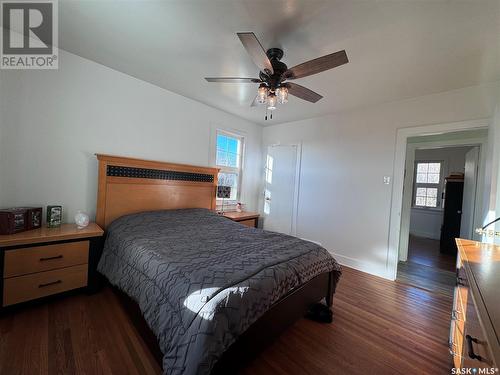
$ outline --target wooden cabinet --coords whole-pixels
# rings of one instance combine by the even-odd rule
[[[464,334],[463,356],[463,367],[482,368],[489,368],[494,366],[491,350],[485,334],[480,324],[478,312],[473,301],[473,297],[471,295],[465,307],[466,311],[465,322],[466,322]]]
[[[41,272],[14,277],[4,279],[3,306],[7,306],[71,290],[87,286],[88,276],[88,264],[84,264],[75,266]]]
[[[224,212],[223,216],[232,220],[238,222],[243,225],[250,227],[258,227],[258,220],[260,215],[258,213],[246,212]]]
[[[0,236],[0,292],[2,307],[6,307],[60,293],[81,288],[93,289],[97,282],[96,266],[100,256],[102,231],[96,224],[90,224],[87,228],[79,229],[74,224],[65,224],[58,228],[44,228],[12,235]]]
[[[450,351],[453,356],[454,367],[458,368],[487,369],[496,368],[500,363],[500,342],[497,334],[500,330],[500,247],[467,240],[457,239],[458,250],[457,267],[457,282],[454,293],[454,301],[450,333]]]
[[[42,246],[24,247],[12,250],[5,250],[4,257],[4,278],[61,268],[88,263],[89,249],[89,240],[85,240],[75,242],[51,244]]]

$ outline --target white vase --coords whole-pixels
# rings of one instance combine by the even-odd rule
[[[78,210],[75,216],[75,222],[77,225],[79,229],[87,227],[89,225],[90,219],[88,214],[80,210]]]

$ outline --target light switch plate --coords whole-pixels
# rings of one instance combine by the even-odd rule
[[[389,185],[391,181],[391,177],[389,176],[384,176],[383,179],[384,184],[388,185],[388,183]]]

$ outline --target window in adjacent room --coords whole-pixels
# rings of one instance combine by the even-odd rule
[[[414,195],[414,207],[431,208],[435,208],[439,207],[439,198],[441,190],[441,178],[442,162],[417,162],[416,165],[415,184]]]
[[[231,187],[231,196],[229,200],[235,202],[240,198],[242,165],[243,146],[243,137],[230,133],[221,131],[217,131],[216,142],[216,166],[220,168],[218,179],[218,185]]]

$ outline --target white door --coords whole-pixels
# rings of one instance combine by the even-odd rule
[[[298,176],[299,154],[298,145],[274,145],[268,147],[265,171],[264,211],[264,222],[263,226],[265,230],[273,231],[288,234],[295,235],[295,214],[298,191]]]
[[[474,220],[477,180],[478,174],[479,152],[479,147],[476,146],[467,152],[465,159],[465,166],[464,185],[462,211],[460,237],[467,239],[473,239],[474,231],[473,232]]]

